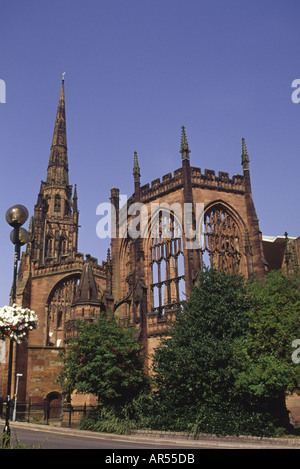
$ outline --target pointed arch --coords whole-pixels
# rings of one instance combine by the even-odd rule
[[[150,289],[151,295],[152,311],[158,313],[158,317],[161,317],[168,313],[179,309],[180,302],[183,298],[185,292],[184,281],[184,268],[183,245],[182,206],[179,204],[161,204],[152,212],[150,222],[152,226],[148,225],[148,230],[149,236],[146,243],[150,252],[150,264],[152,276]]]
[[[49,346],[59,347],[64,345],[65,337],[65,322],[71,318],[71,306],[75,297],[81,274],[80,272],[70,275],[66,275],[54,284],[48,294],[46,304],[47,329],[46,338],[46,345]]]
[[[183,238],[182,207],[180,203],[169,204],[165,202],[159,204],[154,202],[151,207],[141,204],[140,206],[143,213],[138,223],[134,218],[138,216],[134,210],[127,220],[127,226],[138,226],[139,236],[135,238],[130,238],[130,230],[128,230],[128,236],[122,239],[120,245],[119,257],[122,264],[125,268],[124,270],[123,295],[126,300],[127,315],[131,314],[131,300],[134,287],[129,284],[135,269],[136,258],[134,253],[139,243],[143,252],[145,269],[144,278],[148,293],[148,309],[162,317],[169,312],[173,312],[179,308],[180,301],[185,298]],[[137,203],[134,209],[139,210],[139,206]]]
[[[244,243],[245,237],[245,226],[244,222],[236,210],[230,205],[222,200],[217,200],[207,205],[204,210],[202,228],[203,232],[202,255],[203,263],[215,267],[220,270],[224,270],[229,273],[239,273],[245,270],[247,264],[246,260]]]

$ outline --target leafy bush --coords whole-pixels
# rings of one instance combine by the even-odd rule
[[[148,377],[144,370],[143,346],[134,336],[135,330],[129,327],[124,327],[117,317],[102,314],[98,320],[93,322],[77,321],[76,326],[76,336],[71,340],[61,356],[63,368],[59,378],[67,396],[75,390],[79,393],[96,394],[99,403],[109,406],[125,405],[137,396],[145,389],[148,389]]]
[[[154,389],[152,406],[153,412],[148,414],[148,423],[155,428],[178,431],[187,431],[191,429],[195,433],[242,434],[269,436],[276,434],[277,429],[290,429],[285,400],[287,392],[298,392],[300,388],[300,368],[295,366],[291,359],[291,345],[299,330],[300,306],[299,283],[281,272],[272,272],[262,281],[258,280],[247,285],[244,278],[238,275],[231,275],[211,269],[201,273],[199,284],[195,286],[189,300],[184,304],[183,311],[178,317],[167,339],[163,339],[154,356]]]
[[[214,408],[214,407],[203,406],[198,413],[195,423],[190,426],[191,431],[196,437],[200,434],[233,435],[246,435],[272,437],[278,434],[277,428],[273,425],[271,416],[266,414],[255,412],[247,411],[240,406],[227,403]]]
[[[100,406],[94,410],[81,418],[80,423],[80,430],[88,430],[97,432],[101,432],[123,434],[129,434],[132,429],[137,428],[135,420],[130,417],[128,410],[125,405],[125,407],[117,411],[115,407],[111,406]]]

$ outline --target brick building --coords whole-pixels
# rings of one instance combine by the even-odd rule
[[[60,367],[58,356],[72,334],[72,321],[77,318],[90,319],[97,317],[101,311],[111,311],[133,324],[148,354],[152,352],[161,336],[168,333],[167,320],[174,318],[184,294],[189,295],[191,288],[204,264],[217,266],[229,272],[241,272],[247,279],[255,274],[261,279],[267,270],[267,263],[264,259],[263,243],[252,195],[248,152],[243,138],[241,159],[243,174],[230,177],[227,173],[201,169],[190,165],[190,151],[184,127],[182,127],[178,169],[149,184],[141,185],[141,174],[137,153],[133,154],[133,193],[124,207],[120,206],[120,192],[118,188],[111,189],[112,219],[115,223],[111,244],[106,260],[99,264],[95,258],[78,252],[78,228],[79,216],[77,190],[69,184],[64,85],[63,80],[60,94],[46,179],[41,185],[30,226],[30,240],[21,259],[17,289],[17,303],[35,310],[39,318],[39,329],[31,332],[28,343],[16,346],[13,377],[16,373],[24,374],[19,384],[19,399],[39,402],[61,399],[62,391],[57,379]],[[7,362],[0,365],[0,395],[6,395]]]

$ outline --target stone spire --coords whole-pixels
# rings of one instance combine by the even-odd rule
[[[47,173],[46,181],[42,181],[38,198],[34,211],[34,232],[35,240],[33,244],[33,254],[35,259],[38,259],[41,264],[55,259],[55,262],[60,262],[61,256],[65,260],[69,255],[71,259],[78,250],[78,227],[79,215],[77,201],[77,191],[75,187],[74,195],[72,201],[72,187],[69,183],[66,126],[64,80],[63,76],[55,122]]]
[[[188,144],[184,125],[181,128],[181,143],[180,152],[182,155],[182,167],[183,171],[182,173],[184,189],[184,203],[192,203],[193,199],[192,190],[191,178],[190,157],[189,155],[190,151]]]
[[[135,150],[134,155],[134,166],[133,168],[134,182],[139,182],[140,180],[140,168],[138,162],[137,152]]]
[[[134,165],[133,170],[134,182],[135,200],[135,202],[139,202],[140,200],[140,168],[138,162],[137,152],[135,150],[134,155]]]
[[[183,125],[181,128],[182,129],[181,138],[181,142],[180,153],[182,153],[182,159],[188,159],[189,161],[189,157],[190,149],[189,149],[186,135],[185,128]]]
[[[242,161],[241,163],[244,169],[249,169],[249,164],[250,160],[248,155],[245,140],[245,138],[242,138],[242,156],[241,154]]]
[[[53,183],[67,185],[69,184],[68,169],[67,143],[66,126],[65,98],[64,87],[64,73],[63,75],[60,94],[54,129],[52,142],[47,173],[47,178],[46,182],[49,184]]]
[[[186,224],[187,220],[184,219],[185,232],[184,236],[187,241],[191,241],[190,232],[196,230],[196,224],[192,186],[190,159],[189,155],[190,151],[188,144],[184,125],[182,126],[181,139],[181,145],[180,152],[182,155],[182,170],[183,192],[183,199],[186,206],[192,207],[191,220]],[[189,295],[190,294],[190,290],[194,280],[196,272],[194,267],[195,263],[195,258],[197,255],[196,251],[191,250],[186,257],[187,260],[185,269],[186,275],[185,273],[186,294]]]
[[[78,209],[78,202],[77,189],[77,185],[75,184],[73,199],[73,209],[74,213],[76,211],[77,213]]]

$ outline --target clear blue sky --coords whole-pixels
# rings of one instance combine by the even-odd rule
[[[11,0],[1,4],[0,39],[1,43],[0,78],[6,82],[6,104],[0,104],[0,153],[1,157],[0,212],[0,305],[7,304],[12,279],[13,247],[9,239],[10,228],[5,221],[6,209],[18,202],[26,206],[32,216],[41,181],[45,179],[60,88],[62,72],[66,72],[65,83],[70,184],[77,184],[80,214],[79,250],[97,257],[100,263],[105,257],[109,242],[96,237],[96,208],[99,203],[108,201],[111,187],[118,186],[122,194],[131,194],[133,190],[133,152],[138,151],[142,185],[180,167],[180,127],[185,125],[191,153],[191,165],[230,173],[241,174],[241,138],[245,136],[249,155],[254,199],[263,235],[283,235],[286,230],[292,237],[300,235],[299,212],[300,104],[294,104],[291,99],[293,79],[300,78],[300,4],[299,0],[53,0]]]

